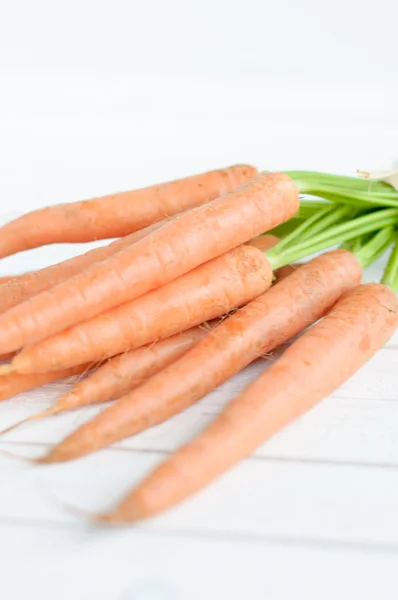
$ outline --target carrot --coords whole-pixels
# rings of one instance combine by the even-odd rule
[[[88,365],[80,365],[69,369],[39,374],[22,375],[17,373],[12,373],[6,376],[0,378],[0,400],[6,400],[20,393],[25,392],[55,381],[83,373],[90,370]]]
[[[152,344],[115,356],[107,361],[87,378],[78,383],[71,392],[62,397],[57,401],[57,405],[60,410],[66,410],[91,404],[105,402],[118,398],[139,385],[144,381],[170,364],[187,352],[199,340],[206,334],[211,326],[198,326]]]
[[[170,364],[185,353],[200,339],[205,335],[208,327],[202,326],[194,328],[153,344],[113,357],[93,371],[89,376],[79,381],[73,388],[58,399],[54,405],[9,427],[0,432],[2,434],[7,433],[23,424],[71,410],[116,399],[137,387],[145,380]],[[12,374],[0,379],[0,391],[2,379],[6,380],[10,377],[18,378],[22,381],[26,378],[50,376],[58,372],[51,371],[41,375],[28,375]]]
[[[82,379],[68,392],[58,399],[56,404],[47,409],[13,425],[0,433],[8,432],[22,424],[60,413],[64,411],[97,403],[105,402],[122,396],[136,387],[148,378],[170,364],[189,350],[213,325],[209,323],[177,334],[169,338],[116,356],[108,360],[86,378]],[[253,239],[253,244],[263,250],[270,248],[280,240],[274,236],[261,236],[262,240]],[[18,376],[23,380],[23,375]]]
[[[27,249],[54,243],[85,242],[101,239],[121,237],[143,228],[155,222],[190,208],[201,205],[227,192],[256,175],[257,169],[247,165],[235,165],[230,167],[133,191],[122,192],[90,200],[53,206],[37,210],[15,219],[0,229],[0,259]]]
[[[232,376],[262,354],[268,352],[292,337],[321,316],[333,305],[343,292],[358,284],[361,276],[361,268],[354,256],[347,251],[337,250],[318,257],[301,267],[261,296],[224,321],[201,340],[179,360],[148,380],[136,390],[127,395],[92,420],[75,431],[56,447],[41,462],[60,462],[80,457],[159,423],[186,408]]]
[[[13,276],[9,275],[11,276],[6,276],[0,277],[0,288],[1,290],[1,286],[8,283],[17,277],[18,276]]]
[[[39,270],[10,278],[5,284],[0,286],[0,312],[4,312],[22,302],[43,291],[47,290],[63,281],[78,274],[90,266],[107,258],[124,248],[128,247],[151,233],[165,224],[167,220],[155,223],[154,224],[127,236],[119,239],[106,246],[93,249],[83,254]]]
[[[0,361],[2,362],[6,362],[12,360],[16,355],[16,353],[14,352],[10,352],[12,353],[2,354],[0,356]]]
[[[0,332],[3,352],[9,352],[37,341],[97,315],[144,294],[173,280],[201,264],[214,258],[285,221],[297,211],[299,203],[297,190],[291,179],[282,174],[261,174],[232,192],[176,218],[145,238],[105,260],[90,267],[80,274],[22,303],[0,316]]]
[[[258,236],[247,242],[247,245],[253,246],[264,252],[273,247],[280,241],[278,237],[271,234],[264,235]],[[298,265],[286,265],[281,267],[274,272],[275,279],[279,281],[289,275],[298,268]]]
[[[35,373],[66,368],[79,364],[98,361],[170,336],[220,316],[248,302],[268,289],[272,280],[272,269],[264,253],[256,248],[244,245],[199,266],[166,285],[72,328],[23,349],[16,357],[8,368],[23,373]]]
[[[57,401],[57,405],[51,408],[54,413],[90,404],[105,402],[119,397],[136,387],[150,376],[167,366],[184,354],[209,330],[211,324],[204,326],[198,326],[165,339],[137,349],[125,352],[108,360],[88,377],[77,383],[73,389]],[[275,236],[261,236],[262,240],[254,239],[248,243],[264,251],[275,245],[280,240]]]
[[[101,515],[100,520],[111,522],[130,522],[150,517],[170,508],[202,488],[245,457],[282,428],[309,410],[322,399],[346,381],[382,347],[395,331],[397,325],[398,301],[390,289],[379,284],[366,284],[352,290],[339,301],[327,316],[291,345],[275,363],[230,403],[210,426],[159,466],[109,514]]]

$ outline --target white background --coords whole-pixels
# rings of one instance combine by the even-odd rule
[[[354,173],[356,168],[388,167],[398,158],[397,7],[395,0],[318,2],[314,0],[253,1],[96,1],[4,0],[0,5],[0,213],[3,221],[36,207],[127,189],[238,162],[248,162],[265,169],[307,169]],[[0,589],[5,600],[17,600],[28,597],[46,599],[159,600],[215,598],[287,599],[395,598],[398,545],[397,344],[393,340],[362,372],[313,411],[259,450],[260,459],[248,460],[214,486],[177,510],[138,530],[101,532],[86,527],[85,520],[65,513],[54,497],[92,510],[109,506],[159,459],[200,427],[264,365],[257,364],[182,416],[124,445],[130,451],[110,450],[75,464],[38,470],[2,457],[0,461]],[[2,448],[27,454],[45,450],[38,443],[52,443],[91,412],[20,430]],[[25,271],[76,253],[80,248],[63,246],[43,249],[1,261],[1,273]],[[59,390],[53,387],[1,405],[1,427],[46,405]],[[378,277],[377,268],[367,278]]]

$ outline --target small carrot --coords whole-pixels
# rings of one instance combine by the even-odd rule
[[[173,280],[187,272],[287,220],[297,211],[299,203],[297,190],[292,180],[283,174],[260,174],[233,191],[207,204],[192,210],[174,219],[150,235],[107,259],[90,267],[80,274],[22,303],[0,316],[0,332],[3,352],[10,352],[49,336],[140,296]]]
[[[0,378],[0,400],[2,401],[10,398],[20,393],[28,391],[42,386],[46,384],[72,376],[81,374],[89,371],[89,365],[80,365],[69,369],[39,374],[22,375],[17,373],[12,373],[6,376]]]
[[[3,285],[0,285],[0,313],[4,312],[9,309],[39,293],[49,289],[54,286],[78,274],[94,264],[108,258],[122,249],[130,246],[162,226],[167,223],[167,220],[156,223],[115,241],[108,245],[93,249],[85,253],[51,266],[32,272],[9,278]]]
[[[195,327],[155,343],[116,356],[108,360],[88,377],[78,383],[71,392],[67,393],[57,401],[56,406],[58,412],[91,404],[106,402],[120,397],[138,386],[144,381],[182,356],[210,330],[211,325]]]
[[[7,433],[25,423],[35,421],[67,411],[116,399],[137,387],[145,380],[154,374],[160,371],[187,352],[209,329],[210,325],[194,328],[153,344],[113,357],[100,366],[85,378],[81,379],[71,390],[60,397],[54,405],[15,424],[0,432],[2,434]],[[2,381],[12,378],[21,385],[26,380],[43,377],[49,377],[60,372],[51,371],[40,375],[28,375],[12,374],[0,379],[0,395]]]
[[[247,165],[234,165],[234,166],[161,184],[138,190],[123,192],[85,201],[53,206],[31,212],[12,221],[0,229],[0,259],[27,249],[54,243],[87,242],[101,239],[122,237],[156,222],[190,208],[201,205],[226,193],[257,174],[257,169]]]
[[[264,253],[254,247],[243,245],[199,266],[164,286],[92,319],[23,349],[13,360],[10,367],[1,369],[4,372],[11,369],[21,373],[36,373],[62,369],[89,362],[95,362],[170,336],[220,316],[245,304],[268,289],[272,281],[272,269]]]
[[[336,301],[343,292],[358,284],[361,277],[361,268],[355,257],[347,251],[337,250],[320,256],[305,264],[275,286],[224,321],[201,340],[181,358],[117,402],[88,423],[79,428],[58,445],[41,462],[58,462],[74,459],[104,447],[159,423],[186,408],[232,376],[262,354],[267,352],[294,336],[325,313]]]
[[[393,334],[397,326],[398,300],[390,289],[380,284],[368,284],[360,286],[346,294],[335,306],[326,317],[293,343],[276,362],[227,406],[211,425],[154,470],[109,514],[99,515],[98,520],[115,523],[132,522],[150,517],[170,508],[200,490],[239,461],[252,453],[255,449],[285,426],[309,410],[347,380],[381,348]]]

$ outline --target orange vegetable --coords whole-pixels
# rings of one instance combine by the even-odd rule
[[[268,352],[297,334],[320,317],[333,305],[343,292],[358,284],[361,276],[361,268],[355,257],[347,251],[337,250],[320,256],[307,263],[262,295],[224,321],[201,340],[181,358],[118,401],[112,406],[78,429],[52,450],[42,462],[56,462],[74,459],[109,445],[117,441],[140,432],[149,427],[158,424],[186,408],[232,376],[262,354]]]
[[[272,281],[272,269],[264,253],[253,247],[243,245],[199,266],[166,285],[147,294],[92,319],[46,339],[34,345],[28,346],[15,357],[10,368],[21,373],[36,373],[66,368],[79,364],[98,361],[170,336],[220,316],[248,302],[268,289]]]
[[[73,409],[118,398],[135,388],[147,378],[163,369],[185,353],[216,324],[210,323],[187,330],[164,340],[115,356],[107,361],[87,377],[78,382],[71,390],[65,394],[51,407],[10,427],[6,431],[13,429],[24,423],[39,419]],[[275,245],[279,240],[274,236],[262,236],[261,244],[253,244],[265,251]],[[24,381],[24,377],[28,380],[36,375],[10,375],[3,378],[7,380],[11,377]]]
[[[29,272],[18,276],[11,277],[0,286],[0,312],[4,312],[9,309],[39,293],[48,289],[80,273],[90,266],[111,256],[122,249],[130,246],[165,224],[167,220],[153,224],[127,236],[119,239],[105,246],[93,249],[85,253],[59,263],[33,272]]]
[[[13,276],[9,275],[11,276],[6,276],[0,277],[0,288],[1,290],[1,286],[8,283],[17,277],[18,276]]]
[[[122,237],[156,222],[190,208],[201,205],[227,192],[256,175],[257,169],[247,165],[235,165],[230,167],[133,191],[122,192],[90,200],[53,206],[34,211],[12,221],[0,229],[0,259],[27,249],[54,243],[85,242],[101,239]]]
[[[298,210],[299,202],[296,186],[290,178],[282,173],[262,174],[229,193],[205,205],[190,211],[174,219],[145,238],[105,260],[90,267],[80,274],[22,303],[0,316],[0,332],[3,352],[11,352],[86,320],[168,283],[199,265],[212,259],[289,219]]]
[[[8,399],[20,393],[28,391],[42,386],[55,381],[83,373],[89,371],[89,365],[80,365],[69,369],[39,374],[22,375],[17,373],[12,373],[0,378],[0,401]]]
[[[339,301],[327,316],[291,345],[277,361],[228,405],[212,424],[158,467],[109,514],[100,516],[99,520],[111,522],[130,522],[150,517],[170,508],[202,488],[246,456],[250,455],[256,448],[282,428],[306,412],[347,380],[383,346],[395,331],[397,325],[398,305],[397,299],[390,289],[379,284],[367,284],[352,290]]]
[[[94,404],[105,402],[118,398],[139,385],[146,379],[161,370],[188,351],[199,339],[205,335],[207,328],[203,326],[194,328],[153,344],[113,357],[76,384],[71,390],[60,397],[54,405],[7,428],[1,434],[11,431],[23,424],[71,410]],[[2,381],[13,377],[23,385],[24,379],[45,377],[49,378],[57,372],[52,371],[38,376],[14,374],[0,378],[0,394]]]
[[[271,234],[258,236],[247,242],[247,244],[255,247],[265,252],[269,249],[274,246],[280,241],[279,238]],[[276,280],[279,281],[294,272],[298,267],[298,265],[287,265],[276,270],[275,269],[274,275]]]

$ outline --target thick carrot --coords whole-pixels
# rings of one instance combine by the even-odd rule
[[[5,311],[41,292],[47,290],[56,285],[80,273],[95,263],[102,261],[124,248],[128,247],[167,223],[167,220],[156,223],[122,238],[102,247],[93,249],[83,254],[39,270],[10,278],[0,286],[0,313]]]
[[[6,400],[20,393],[28,391],[52,382],[89,371],[89,365],[81,365],[68,369],[39,374],[22,375],[17,373],[12,373],[0,378],[0,400]]]
[[[34,211],[12,221],[0,229],[0,258],[28,249],[53,243],[82,242],[125,236],[158,221],[190,208],[201,205],[227,192],[256,175],[257,169],[247,165],[235,165],[230,167],[133,191],[122,192],[90,200],[47,207]]]
[[[0,316],[0,332],[3,352],[9,352],[30,344],[86,320],[170,282],[185,273],[287,220],[297,211],[299,203],[297,190],[292,180],[283,174],[261,174],[235,190],[205,205],[190,211],[171,221],[145,238],[65,282],[22,303]]]
[[[140,240],[167,223],[169,219],[157,222],[131,234],[116,240],[110,244],[90,250],[83,254],[39,270],[22,274],[0,278],[0,313],[12,308],[21,302],[70,278],[97,262],[104,260],[122,249],[127,247]],[[279,241],[277,236],[259,236],[248,243],[255,246],[264,251],[270,248],[270,244],[274,245]]]
[[[127,395],[89,422],[78,429],[52,450],[42,462],[60,462],[80,457],[159,423],[186,408],[235,374],[263,353],[268,352],[297,334],[320,317],[333,305],[343,292],[358,284],[361,276],[361,268],[353,255],[342,249],[319,256],[301,267],[261,296],[224,321],[201,340],[181,358],[158,374],[152,377],[136,390]]]
[[[66,368],[79,364],[98,361],[170,336],[225,314],[234,309],[245,304],[268,289],[272,281],[272,269],[264,253],[254,247],[243,245],[199,266],[166,285],[147,294],[92,319],[23,349],[13,360],[10,368],[21,373],[36,373]]]
[[[397,299],[390,289],[379,284],[367,284],[352,290],[339,301],[327,316],[291,345],[277,361],[228,405],[211,425],[157,468],[109,514],[100,516],[101,520],[113,522],[128,522],[147,518],[168,509],[201,489],[240,460],[249,455],[261,444],[281,429],[306,412],[347,380],[381,348],[395,331],[397,325],[398,305]]]

